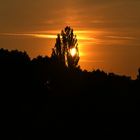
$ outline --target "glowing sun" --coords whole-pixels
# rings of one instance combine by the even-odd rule
[[[70,53],[73,58],[75,56],[77,52],[76,48],[72,48],[71,50],[70,48]]]

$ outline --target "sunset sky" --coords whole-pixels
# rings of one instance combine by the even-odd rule
[[[61,32],[64,27],[68,25],[72,27],[78,39],[80,54],[80,61],[79,63],[82,69],[92,70],[98,68],[107,72],[112,72],[123,75],[124,74],[136,78],[138,68],[140,67],[140,0],[0,0],[0,48],[12,49],[25,50],[29,54],[31,58],[35,57],[38,55],[46,55],[50,56],[53,45],[54,47],[56,35]]]

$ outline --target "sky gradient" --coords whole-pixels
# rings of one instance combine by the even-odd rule
[[[68,25],[73,28],[78,39],[80,52],[80,64],[83,69],[93,70],[98,68],[103,70],[107,72],[113,72],[118,74],[122,74],[133,76],[131,77],[136,78],[138,68],[140,67],[140,0],[50,0],[0,0],[0,48],[24,50],[29,54],[32,58],[38,55],[46,55],[50,56],[52,47],[54,46],[56,34],[60,33],[63,28]]]

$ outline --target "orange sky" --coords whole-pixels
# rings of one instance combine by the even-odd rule
[[[136,78],[138,66],[140,67],[140,2],[139,0],[58,0],[0,0],[0,48],[14,49],[23,50],[27,51],[32,58],[38,55],[50,55],[51,49],[54,45],[55,41],[55,37],[57,33],[60,33],[63,28],[68,25],[73,28],[77,36],[79,45],[80,53],[80,64],[83,69],[93,70],[98,68],[103,70],[107,72],[114,72],[120,74],[130,75],[134,78]]]

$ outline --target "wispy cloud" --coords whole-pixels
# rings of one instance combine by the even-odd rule
[[[56,38],[56,35],[42,34],[28,33],[1,33],[0,36],[17,36],[28,37],[32,37],[43,38],[47,38],[51,39],[52,38]]]
[[[130,40],[135,40],[136,38],[135,37],[127,36],[105,36],[108,38],[113,39],[117,39]]]
[[[94,60],[82,59],[81,62],[85,62],[88,63],[86,62],[91,63],[103,63],[105,61],[101,60]]]
[[[33,33],[0,33],[0,36],[19,36],[28,37],[43,38],[50,39],[54,39],[58,36],[57,35],[52,33],[56,33],[56,31],[50,31],[49,33],[51,34],[47,34]],[[77,39],[79,40],[92,41],[96,39],[92,37],[89,37],[80,35],[76,37],[78,38]],[[76,32],[79,33],[77,32],[82,33],[83,32],[83,33],[87,31],[81,31],[82,32],[78,31]]]

